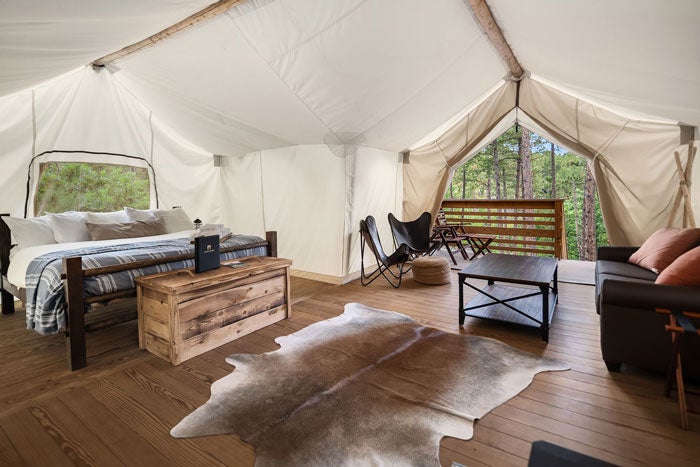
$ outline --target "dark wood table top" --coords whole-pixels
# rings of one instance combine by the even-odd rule
[[[558,258],[500,254],[491,253],[474,260],[459,272],[460,276],[472,278],[542,286],[549,284],[552,280],[558,264]]]

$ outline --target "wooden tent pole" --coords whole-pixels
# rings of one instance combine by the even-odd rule
[[[507,66],[513,77],[517,79],[521,78],[524,72],[502,32],[495,20],[490,9],[485,0],[467,0],[467,3],[480,27]]]
[[[682,197],[684,204],[683,217],[683,221],[682,226],[687,228],[688,224],[688,212],[687,207],[690,201],[689,194],[687,189],[685,176],[684,171],[680,158],[679,152],[675,151],[674,153],[678,176],[679,178],[679,189],[678,193],[683,196]]]
[[[697,149],[694,146],[692,139],[688,144],[688,156],[685,170],[683,169],[679,152],[675,150],[674,156],[677,169],[677,173],[679,178],[679,187],[674,200],[667,225],[668,227],[672,226],[681,202],[684,201],[683,222],[683,227],[690,227],[695,228],[696,224],[692,207],[690,190],[693,164]]]
[[[688,145],[688,157],[684,174],[684,180],[685,182],[682,187],[684,191],[685,205],[685,213],[687,217],[687,225],[690,227],[695,228],[696,224],[692,207],[690,190],[692,183],[692,170],[697,148],[695,148],[693,140],[691,140]]]
[[[147,38],[123,48],[117,51],[102,57],[92,62],[92,66],[103,66],[108,63],[150,46],[200,22],[210,19],[226,11],[236,5],[243,3],[246,0],[221,0],[210,5],[204,9],[165,29]]]
[[[680,188],[679,188],[676,193],[675,199],[674,200],[669,218],[667,222],[667,227],[673,227],[674,220],[676,216],[682,198],[682,194]]]

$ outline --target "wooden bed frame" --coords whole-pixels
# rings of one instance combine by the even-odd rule
[[[83,297],[83,278],[93,276],[112,273],[194,258],[194,252],[164,258],[150,259],[129,263],[83,270],[81,256],[63,258],[63,275],[67,307],[67,323],[65,331],[67,357],[69,369],[74,371],[86,366],[86,336],[85,313],[86,308],[109,303],[113,300],[136,297],[136,288],[97,296]],[[14,297],[16,297],[26,304],[26,291],[10,283],[7,278],[10,250],[12,248],[10,228],[1,218],[10,214],[0,214],[0,288],[2,299],[2,315],[14,313]],[[267,231],[265,241],[233,247],[222,248],[220,253],[225,253],[263,246],[267,248],[267,256],[277,257],[277,231]],[[122,319],[114,322],[119,323],[126,321]],[[100,329],[107,326],[101,326],[94,329]]]

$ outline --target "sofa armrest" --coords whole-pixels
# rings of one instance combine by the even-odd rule
[[[640,309],[654,309],[659,308],[682,311],[691,311],[700,312],[700,288],[664,285],[651,283],[633,282],[621,280],[605,279],[602,284],[601,293],[601,304]]]
[[[600,246],[597,250],[597,260],[602,260],[622,262],[627,262],[630,256],[637,251],[640,247],[624,246]]]

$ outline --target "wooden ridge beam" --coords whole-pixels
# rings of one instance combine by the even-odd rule
[[[502,31],[496,22],[489,7],[484,0],[465,0],[471,10],[474,17],[481,28],[508,68],[513,77],[517,79],[522,77],[524,71],[504,37]]]
[[[181,21],[151,36],[98,59],[92,62],[92,66],[103,66],[108,63],[155,44],[195,24],[215,17],[233,7],[244,2],[246,0],[221,0],[193,14]]]

